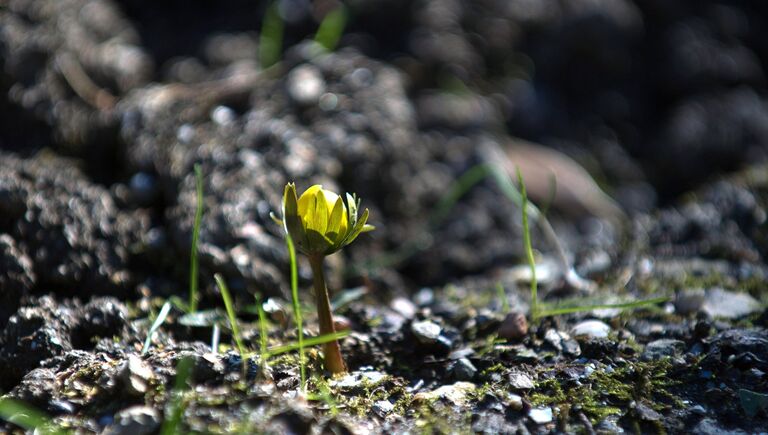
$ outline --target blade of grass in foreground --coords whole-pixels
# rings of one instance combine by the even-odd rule
[[[190,258],[190,289],[188,307],[190,313],[197,311],[198,297],[198,247],[199,235],[203,210],[203,180],[202,171],[200,165],[196,164],[194,168],[196,180],[196,209],[194,221]]]
[[[669,297],[658,297],[656,298],[623,303],[607,304],[600,304],[566,307],[544,308],[540,309],[538,312],[539,317],[568,314],[587,311],[603,309],[633,309],[651,305],[656,305],[668,301]]]
[[[194,360],[190,357],[184,357],[177,363],[175,384],[171,394],[166,411],[166,417],[160,431],[160,435],[175,435],[181,433],[179,428],[187,404],[184,397],[184,392],[188,386],[188,381],[191,375]]]
[[[298,293],[298,268],[295,249],[292,239],[286,232],[286,244],[289,252],[291,280],[291,289],[294,318],[297,329],[298,340],[301,388],[303,391],[306,387],[306,367],[303,330],[303,321],[300,303]],[[268,355],[274,355],[270,351]],[[265,354],[264,358],[268,358]]]
[[[258,316],[260,337],[260,352],[262,356],[265,366],[267,362],[267,320],[265,311],[262,304],[261,299],[258,294],[254,296],[258,312]]]
[[[329,51],[333,51],[337,46],[346,25],[346,8],[342,5],[338,5],[340,6],[326,14],[322,21],[314,38],[315,41]]]
[[[142,348],[141,355],[145,355],[149,350],[151,346],[151,340],[154,334],[165,321],[169,313],[172,306],[171,302],[166,301],[162,307],[155,320],[151,326],[149,330],[143,346]]]
[[[261,29],[258,51],[259,62],[262,69],[266,69],[278,63],[282,54],[282,48],[284,33],[284,24],[278,9],[278,1],[273,1],[266,10]]]
[[[502,311],[503,314],[507,314],[510,312],[510,308],[509,303],[505,289],[501,282],[497,282],[496,287],[497,292],[497,296],[500,302]]]
[[[37,434],[56,435],[69,433],[69,432],[57,427],[52,423],[50,418],[44,413],[23,402],[14,399],[6,398],[0,398],[0,418],[20,427],[26,431],[33,432]]]
[[[217,273],[214,278],[221,293],[234,339],[240,355],[243,360],[246,352],[239,329],[235,312],[230,293],[222,276]]]
[[[316,337],[305,338],[301,344],[295,342],[283,345],[275,346],[268,348],[267,353],[270,357],[285,353],[303,349],[303,348],[315,346],[343,338],[349,335],[350,331],[340,331],[332,334],[328,334]]]
[[[523,239],[524,249],[531,272],[530,288],[531,300],[531,316],[534,320],[539,317],[538,294],[538,289],[536,273],[536,266],[532,248],[528,218],[528,200],[525,183],[518,167],[517,174],[521,199],[522,222],[523,228]]]

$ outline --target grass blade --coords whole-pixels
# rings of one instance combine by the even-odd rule
[[[536,273],[536,266],[532,248],[528,218],[528,201],[525,183],[518,167],[517,175],[521,200],[521,205],[523,232],[523,243],[527,261],[531,271],[530,289],[531,301],[531,318],[535,320],[539,317],[538,312],[538,289]]]
[[[151,346],[151,342],[152,338],[155,333],[165,321],[169,313],[172,306],[171,302],[166,301],[163,305],[158,315],[151,326],[149,330],[142,349],[141,354],[142,356],[146,354],[149,350]]]
[[[291,290],[294,318],[297,329],[299,354],[300,374],[301,388],[303,391],[306,387],[306,367],[303,330],[303,321],[300,303],[298,293],[298,268],[295,249],[292,239],[289,234],[286,234],[286,244],[288,249],[290,261],[291,285]],[[273,355],[270,351],[269,355]]]
[[[656,305],[668,301],[669,297],[659,297],[650,299],[623,303],[607,304],[600,304],[577,306],[568,307],[546,308],[540,309],[538,312],[539,317],[568,314],[579,312],[589,311],[601,309],[633,309],[651,305]]]
[[[221,293],[235,342],[242,359],[245,360],[244,356],[246,352],[239,329],[235,311],[230,293],[223,278],[220,274],[215,274],[214,278]]]
[[[340,4],[340,6],[326,14],[322,21],[314,38],[315,42],[324,47],[326,50],[331,51],[335,50],[342,35],[347,21],[347,14],[344,6]]]
[[[46,414],[23,402],[14,399],[6,398],[0,398],[0,419],[4,420],[20,427],[26,431],[42,434],[64,434],[68,432],[52,424],[50,418]]]
[[[162,425],[160,432],[161,435],[175,435],[181,433],[180,426],[187,404],[184,396],[184,392],[188,387],[188,381],[191,375],[193,364],[193,359],[189,357],[184,357],[177,363],[175,384],[171,396],[166,412],[166,417]]]
[[[194,312],[197,310],[198,298],[198,247],[199,235],[203,211],[203,179],[201,167],[198,163],[194,167],[196,182],[196,208],[193,231],[190,259],[190,287],[188,309],[189,312]]]
[[[510,308],[509,303],[505,289],[501,282],[497,282],[496,288],[497,292],[497,296],[500,301],[503,315],[510,312]]]
[[[267,317],[263,307],[263,305],[259,295],[255,295],[257,309],[258,311],[259,330],[260,338],[260,353],[263,359],[265,366],[267,362],[267,348],[268,344],[267,339]]]
[[[303,348],[315,346],[343,338],[349,335],[350,331],[340,331],[332,334],[328,334],[316,337],[305,338],[300,345],[299,341],[291,343],[268,348],[267,353],[270,357],[273,356],[297,350],[302,351]]]
[[[262,24],[258,49],[259,61],[262,69],[266,69],[276,64],[280,60],[282,53],[282,49],[284,29],[284,24],[278,9],[278,2],[274,1],[267,9]]]

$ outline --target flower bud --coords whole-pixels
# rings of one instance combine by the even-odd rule
[[[298,248],[307,255],[328,255],[337,251],[355,240],[360,233],[374,230],[373,226],[366,224],[369,212],[366,208],[358,219],[358,212],[360,201],[354,195],[346,194],[347,203],[335,192],[323,189],[321,185],[313,185],[298,197],[294,183],[288,183],[285,187],[282,206],[283,218],[281,223]]]

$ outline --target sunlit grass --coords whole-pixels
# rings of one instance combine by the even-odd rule
[[[294,321],[297,329],[301,388],[303,391],[306,387],[306,364],[305,347],[303,332],[303,317],[298,292],[298,267],[295,247],[292,239],[290,235],[286,233],[285,237],[287,248],[289,253],[290,267],[290,271],[291,291]]]
[[[238,351],[241,357],[246,354],[246,348],[242,340],[242,336],[240,332],[233,302],[227,286],[223,278],[220,274],[215,274],[214,278],[220,291],[226,310],[234,341],[235,341]]]
[[[196,188],[196,209],[193,230],[190,257],[189,297],[188,306],[188,312],[192,313],[197,310],[198,302],[198,288],[199,284],[198,269],[198,246],[201,222],[203,213],[203,180],[202,171],[200,165],[194,165]]]

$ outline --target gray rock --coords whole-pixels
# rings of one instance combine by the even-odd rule
[[[431,321],[427,320],[423,321],[413,322],[411,326],[411,330],[415,337],[420,343],[428,345],[437,344],[441,331],[441,326]]]
[[[67,307],[58,304],[51,298],[46,296],[37,300],[34,306],[20,308],[8,321],[0,336],[0,367],[0,389],[10,389],[28,372],[39,366],[42,361],[55,356],[61,355],[73,349],[70,336],[76,321],[73,311]]]
[[[524,314],[520,312],[509,312],[501,323],[498,330],[498,336],[510,341],[518,341],[523,339],[528,333],[528,327],[527,320]]]
[[[574,340],[567,333],[553,329],[549,329],[545,334],[544,340],[550,345],[558,351],[573,356],[579,356],[581,352],[579,344]]]
[[[625,433],[624,429],[618,424],[619,416],[609,416],[604,419],[594,426],[595,431],[599,434],[616,434]]]
[[[750,295],[746,293],[738,293],[718,288],[714,288],[707,291],[705,300],[703,306],[703,311],[711,317],[733,319],[742,317],[758,311],[762,308],[760,303]]]
[[[341,378],[330,381],[330,385],[345,391],[352,390],[359,387],[377,385],[387,378],[387,375],[381,372],[375,371],[368,371],[364,372],[356,372],[350,373]]]
[[[654,422],[659,421],[663,418],[663,416],[648,406],[642,403],[637,403],[634,410],[636,415],[642,420]]]
[[[748,433],[739,429],[727,429],[719,424],[719,422],[710,418],[703,418],[695,427],[691,432],[702,435],[745,435]]]
[[[288,75],[286,81],[287,91],[292,100],[301,105],[311,105],[317,103],[320,97],[325,91],[326,85],[322,75],[319,69],[310,65],[302,65],[293,69]]]
[[[705,291],[702,289],[687,289],[677,293],[674,302],[675,311],[679,314],[684,315],[692,314],[698,312],[703,306],[705,299]]]
[[[534,388],[535,386],[533,379],[528,375],[524,373],[518,373],[514,372],[509,375],[509,384],[512,389],[517,390],[529,390]]]
[[[414,318],[417,312],[417,308],[415,304],[409,299],[403,297],[399,297],[392,300],[390,304],[390,308],[405,318],[410,320]]]
[[[135,406],[120,411],[115,415],[114,422],[107,427],[102,433],[102,435],[145,435],[153,433],[160,427],[161,417],[158,411],[153,408],[146,406]]]
[[[413,398],[415,402],[429,402],[438,399],[443,399],[448,401],[457,406],[465,406],[469,398],[468,395],[476,390],[477,386],[475,384],[468,382],[456,382],[455,384],[442,386],[433,391],[421,392],[416,394]]]
[[[154,376],[152,369],[148,364],[139,357],[135,355],[129,355],[127,359],[122,363],[118,371],[118,376],[124,388],[123,390],[129,395],[139,397],[144,395],[148,390],[150,382]]]
[[[518,411],[522,410],[523,406],[523,401],[522,397],[516,394],[514,394],[510,393],[507,397],[508,400],[507,405],[510,408],[516,411]]]
[[[16,243],[10,235],[6,234],[0,234],[0,269],[3,271],[0,275],[0,318],[0,328],[4,327],[8,319],[17,309],[21,300],[32,287],[35,281],[35,276],[31,259]]]
[[[387,400],[381,400],[374,403],[372,407],[372,411],[377,415],[382,418],[384,418],[391,413],[394,409],[394,405]]]
[[[472,364],[470,360],[466,358],[460,358],[453,363],[450,370],[452,375],[455,380],[460,381],[471,381],[477,373],[476,367]]]
[[[574,326],[571,331],[571,334],[575,336],[586,336],[594,338],[603,338],[607,337],[611,329],[608,325],[601,321],[595,320],[587,320],[579,323]]]
[[[530,410],[528,415],[532,421],[538,424],[545,424],[553,422],[553,413],[551,407],[544,407],[542,408],[534,408]]]
[[[657,360],[666,357],[673,357],[682,354],[685,350],[685,344],[683,341],[674,339],[659,339],[647,344],[646,347],[641,356],[641,360],[648,361]]]

